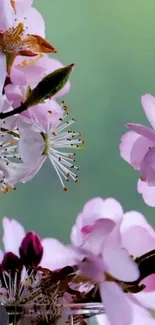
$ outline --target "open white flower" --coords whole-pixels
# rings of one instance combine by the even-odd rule
[[[63,103],[61,108],[54,100],[52,102],[51,108],[48,109],[48,105],[46,103],[46,107],[39,105],[34,109],[29,109],[29,119],[19,115],[18,126],[20,135],[19,146],[19,153],[25,165],[29,163],[32,172],[31,175],[31,179],[37,173],[45,161],[48,156],[56,172],[65,191],[67,190],[63,180],[69,181],[69,178],[72,178],[74,182],[77,182],[78,178],[76,173],[71,170],[76,170],[80,169],[75,165],[75,154],[64,150],[69,149],[77,149],[84,150],[79,145],[84,143],[84,141],[80,139],[81,135],[81,132],[77,132],[69,129],[71,125],[75,123],[75,119],[65,121],[68,115],[67,108]],[[27,175],[23,181],[28,181]],[[45,108],[47,112],[42,113]]]

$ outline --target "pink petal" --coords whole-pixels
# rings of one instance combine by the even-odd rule
[[[16,4],[16,8],[17,14],[18,12],[23,10],[24,12],[26,10],[32,5],[33,1],[34,0],[14,0]]]
[[[155,323],[155,321],[148,310],[142,306],[141,305],[139,302],[139,300],[137,298],[137,294],[131,295],[132,294],[128,294],[129,300],[130,298],[130,303],[131,305],[133,318],[132,325],[154,325]]]
[[[43,256],[40,265],[43,267],[48,268],[51,270],[55,270],[66,266],[73,265],[77,264],[77,261],[79,261],[79,254],[74,250],[70,247],[63,244],[56,239],[52,238],[46,238],[42,240],[43,252]]]
[[[12,69],[11,72],[11,80],[13,84],[18,85],[31,85],[31,87],[34,83],[34,86],[42,79],[45,74],[45,69],[37,64],[38,63],[31,63],[33,59],[29,60],[31,59],[26,58],[27,65],[25,65],[17,66],[16,63],[17,59],[16,59]],[[23,58],[21,56],[22,60],[23,62]]]
[[[38,132],[36,132],[30,129],[30,124],[24,123],[24,121],[26,121],[27,120],[23,118],[23,120],[22,122],[22,118],[21,118],[18,123],[18,127],[20,132],[19,147],[19,153],[23,161],[23,162],[28,163],[32,162],[32,164],[33,164],[43,156],[44,147],[45,147],[44,141],[40,133]]]
[[[86,249],[95,255],[99,255],[101,253],[103,245],[107,237],[112,230],[114,228],[115,224],[112,220],[108,219],[98,219],[92,227],[91,231],[87,234],[83,234],[83,248]]]
[[[106,313],[107,316],[111,325],[128,325],[132,323],[132,309],[129,301],[127,297],[127,296],[117,284],[113,282],[105,282],[100,284],[100,293],[101,297]]]
[[[142,179],[142,180],[146,181],[149,186],[155,186],[155,147],[151,148],[150,149],[146,154],[142,162],[141,161],[140,170],[140,175]]]
[[[148,292],[142,291],[134,295],[135,297],[139,302],[143,306],[150,309],[154,310],[155,306],[154,308],[155,300],[155,291],[150,291]]]
[[[24,71],[19,71],[21,70],[17,68],[13,65],[11,69],[11,71],[10,75],[11,81],[14,85],[18,85],[23,86],[27,84],[26,75],[25,77]]]
[[[150,235],[148,231],[142,227],[140,226],[134,226],[132,227],[131,227],[122,234],[122,241],[123,247],[125,247],[129,253],[135,257],[141,256],[149,251],[153,250],[155,247],[155,234],[154,232],[154,237]]]
[[[15,15],[13,8],[12,8],[10,0],[0,0],[0,30],[5,31],[9,29],[9,28],[13,26]]]
[[[95,281],[99,282],[104,281],[104,265],[103,260],[99,257],[95,257],[95,256],[93,257],[87,261],[82,261],[82,262],[78,264],[78,266],[82,274],[83,275],[89,279]]]
[[[125,233],[126,231],[130,231],[131,227],[139,226],[147,230],[150,235],[153,236],[155,235],[155,231],[154,230],[142,214],[136,211],[128,211],[130,212],[126,212],[124,215],[123,221],[122,221],[120,229],[121,230],[121,234]]]
[[[145,292],[143,291],[147,292],[151,291],[155,291],[155,274],[152,274],[150,275],[140,282],[142,283],[146,286],[144,290],[142,291]]]
[[[151,124],[154,129],[155,129],[155,97],[153,97],[153,96],[149,94],[145,94],[145,95],[141,97],[141,102],[145,113],[147,118]]]
[[[60,122],[60,118],[64,117],[63,116],[63,112],[61,107],[55,100],[51,99],[47,99],[44,103],[33,106],[33,108],[30,108],[21,114],[24,116],[33,121],[38,123],[47,131],[49,128],[49,126],[56,127]]]
[[[23,10],[18,10],[16,17],[17,20],[15,21],[14,25],[18,25],[18,23],[24,23],[24,26],[29,28],[26,29],[26,33],[31,34],[35,34],[40,36],[45,37],[45,24],[42,16],[35,8],[31,7],[30,7],[28,8],[27,8],[26,12],[22,9]],[[26,16],[26,20],[25,18]],[[35,25],[34,23],[35,21]]]
[[[155,144],[155,131],[150,128],[147,127],[143,125],[134,123],[128,123],[127,122],[126,127],[135,132],[151,141],[153,141]]]
[[[3,228],[4,234],[3,232],[3,237],[2,239],[5,251],[5,252],[9,252],[9,251],[17,255],[19,255],[19,249],[21,242],[23,239],[25,235],[25,231],[23,227],[18,221],[14,220],[15,219],[9,220],[8,218],[4,217],[2,221]]]
[[[5,93],[8,99],[8,100],[12,102],[12,107],[15,108],[21,105],[21,104],[24,100],[23,94],[20,87],[19,86],[11,85],[13,84],[8,84],[5,88]]]
[[[122,158],[130,164],[135,169],[139,170],[141,162],[148,151],[150,146],[151,148],[155,143],[147,139],[132,131],[130,131],[128,132],[122,136],[121,140],[120,149],[120,154]]]
[[[95,315],[95,320],[97,323],[97,325],[110,325],[110,324],[106,315],[107,314],[101,314],[96,316]]]
[[[122,218],[123,212],[122,208],[119,202],[112,198],[103,199],[99,197],[88,201],[85,205],[82,212],[77,216],[76,223],[73,227],[71,233],[71,240],[73,244],[77,246],[80,246],[84,243],[83,238],[82,229],[86,226],[90,226],[95,225],[95,221],[102,218],[107,218],[116,221]]]
[[[113,230],[107,238],[103,247],[102,256],[107,269],[107,272],[116,278],[123,281],[135,281],[139,276],[139,271],[137,266],[135,262],[133,262],[128,253],[127,250],[121,247],[121,242],[119,225],[116,225],[113,229]]]
[[[150,206],[153,207],[155,206],[155,186],[152,186],[154,187],[148,185],[147,183],[140,180],[138,180],[137,189],[137,190],[143,197],[145,203]]]

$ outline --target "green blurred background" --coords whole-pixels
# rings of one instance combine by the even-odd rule
[[[138,175],[131,167],[120,158],[118,149],[121,135],[125,132],[124,122],[132,122],[147,123],[140,102],[141,95],[148,92],[155,96],[155,0],[149,0],[145,1],[137,0],[132,1],[114,0],[35,0],[34,5],[41,11],[46,23],[47,37],[59,51],[58,58],[65,64],[76,62],[76,67],[72,76],[72,90],[65,98],[65,102],[70,106],[70,114],[77,119],[77,129],[83,131],[86,142],[86,151],[77,153],[77,163],[80,167],[80,180],[78,184],[70,183],[68,192],[63,192],[57,176],[50,163],[46,163],[34,180],[24,185],[18,186],[16,190],[1,198],[1,217],[5,216],[17,218],[27,230],[34,230],[44,237],[49,236],[57,237],[64,242],[68,242],[71,227],[74,222],[76,216],[86,201],[95,196],[113,196],[121,202],[125,210],[134,209],[141,211],[155,225],[155,213],[153,209],[146,206],[141,197],[136,191],[136,186]]]

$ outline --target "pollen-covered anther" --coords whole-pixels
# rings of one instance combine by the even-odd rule
[[[79,132],[79,136],[82,136],[83,134],[80,130]]]
[[[47,111],[49,112],[47,113],[52,114],[52,111],[50,110]]]
[[[4,185],[4,189],[3,187],[2,191],[5,195],[6,194],[9,192],[10,188],[10,186],[8,186]]]
[[[65,192],[69,190],[67,189],[69,188],[65,187],[63,189]]]
[[[12,139],[11,141],[10,139],[10,144],[13,145],[17,144],[16,143],[16,141]]]
[[[74,154],[68,154],[68,158],[72,159]]]
[[[64,105],[64,110],[68,110],[68,106],[66,105]]]
[[[56,136],[56,133],[54,132],[52,132],[52,135]]]

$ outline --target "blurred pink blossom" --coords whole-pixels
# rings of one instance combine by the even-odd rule
[[[127,161],[134,169],[140,171],[140,178],[138,182],[138,186],[137,188],[139,193],[141,193],[145,202],[146,203],[151,206],[155,206],[155,129],[154,131],[155,125],[155,98],[148,94],[142,96],[141,103],[142,101],[142,106],[147,117],[153,128],[153,129],[147,127],[139,124],[127,123],[126,126],[131,130],[122,136],[120,147],[120,153],[123,159]]]
[[[123,213],[122,207],[115,199],[111,198],[104,199],[100,198],[96,198],[87,202],[83,210],[78,216],[75,224],[72,229],[71,236],[72,243],[77,247],[83,248],[87,255],[88,261],[80,262],[81,271],[87,276],[95,280],[100,282],[100,291],[108,318],[111,324],[128,324],[131,319],[134,325],[137,321],[137,313],[145,307],[152,308],[154,303],[155,295],[155,291],[154,275],[150,275],[147,279],[141,282],[146,285],[145,290],[133,295],[124,293],[120,287],[111,279],[115,278],[127,282],[133,281],[134,277],[139,277],[134,264],[129,257],[131,255],[135,258],[155,249],[155,233],[153,229],[148,223],[143,215],[138,212],[134,211]],[[150,319],[150,324],[152,318],[149,318],[149,313],[144,313],[146,318]],[[108,273],[111,278],[106,278]],[[117,317],[120,317],[119,322]],[[113,223],[109,223],[111,220]]]

